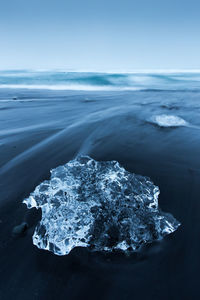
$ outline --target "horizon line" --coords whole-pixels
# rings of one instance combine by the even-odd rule
[[[118,73],[125,74],[144,73],[142,74],[155,73],[200,73],[200,69],[188,69],[190,68],[184,69],[165,69],[167,68],[161,69],[136,69],[128,70],[118,69],[120,70],[114,69],[109,70],[95,69],[97,70],[91,69],[83,69],[63,68],[13,68],[7,68],[9,69],[4,69],[0,70],[0,74],[2,72],[50,72],[60,72],[81,73],[96,73],[113,74]]]

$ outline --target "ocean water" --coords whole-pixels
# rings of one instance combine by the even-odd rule
[[[174,71],[161,73],[161,71],[153,72],[115,73],[109,72],[105,73],[93,72],[77,72],[55,71],[31,71],[21,70],[19,71],[11,70],[9,71],[0,71],[0,88],[46,89],[53,90],[80,90],[93,91],[136,90],[180,90],[184,91],[193,90],[198,91],[200,84],[200,71],[194,71],[182,72]]]
[[[16,299],[30,299],[30,295],[45,295],[49,298],[66,299],[66,295],[71,295],[71,299],[93,299],[96,294],[98,299],[195,299],[199,292],[199,277],[200,227],[199,223],[200,213],[200,158],[200,72],[158,72],[110,73],[38,71],[9,71],[0,71],[0,232],[1,236],[0,253],[0,277],[5,278],[0,283],[0,299],[12,299],[14,290]],[[177,230],[157,243],[152,244],[142,251],[131,255],[91,253],[82,248],[74,248],[68,256],[58,257],[32,245],[32,236],[36,225],[41,218],[41,211],[28,210],[22,202],[40,183],[50,178],[50,170],[65,164],[79,155],[88,155],[97,161],[118,161],[123,168],[132,173],[150,177],[151,181],[160,188],[159,205],[162,210],[173,215],[181,224]],[[13,227],[27,221],[28,229],[22,237],[13,238],[11,234]]]

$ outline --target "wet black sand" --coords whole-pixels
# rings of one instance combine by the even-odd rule
[[[199,117],[200,107],[198,93],[152,93],[148,92],[106,93],[27,91],[12,91],[0,90],[0,101],[0,231],[0,299],[145,299],[199,299],[200,295],[200,222],[200,134],[200,130],[188,127],[178,128],[159,128],[145,121],[154,113],[172,113],[180,116],[196,126],[200,125]],[[31,237],[40,215],[38,211],[28,211],[22,201],[34,188],[41,181],[49,177],[49,170],[72,159],[78,153],[88,154],[98,160],[118,160],[127,170],[150,177],[160,188],[161,192],[159,202],[162,209],[173,214],[182,224],[177,231],[160,242],[149,246],[139,253],[130,255],[93,253],[81,248],[74,249],[68,256],[58,257],[46,251],[40,250],[33,246]],[[28,230],[21,236],[12,236],[13,227],[25,221],[28,223]],[[10,100],[17,95],[17,100]]]

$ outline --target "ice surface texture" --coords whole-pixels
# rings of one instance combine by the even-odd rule
[[[159,115],[153,116],[151,120],[150,121],[155,124],[156,124],[161,127],[171,127],[186,126],[188,123],[183,119],[177,116],[173,115],[170,115],[163,114]]]
[[[115,161],[103,162],[98,162],[87,156],[80,156],[64,165],[51,170],[51,180],[42,182],[28,198],[24,200],[28,208],[36,207],[42,209],[42,219],[36,228],[33,237],[33,243],[39,248],[52,251],[58,255],[66,255],[75,247],[79,246],[101,251],[112,251],[116,249],[135,251],[143,244],[162,239],[162,237],[175,231],[180,224],[171,214],[162,212],[158,207],[158,202],[159,188],[152,183],[149,178],[133,174],[128,172]]]

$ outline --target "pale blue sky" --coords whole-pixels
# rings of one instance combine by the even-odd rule
[[[123,70],[146,69],[200,69],[200,0],[95,0],[5,0],[0,0],[0,69],[40,68],[56,68],[82,70]]]

